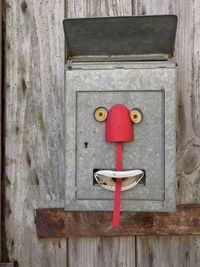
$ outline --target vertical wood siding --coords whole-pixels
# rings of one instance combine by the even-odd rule
[[[84,267],[88,266],[95,267],[119,267],[123,266],[130,267],[135,267],[135,237],[117,237],[113,238],[109,238],[71,238],[69,239],[68,262],[68,266],[73,267]]]
[[[179,15],[179,21],[175,57],[178,64],[177,97],[177,204],[200,203],[200,177],[199,173],[200,159],[200,111],[199,106],[200,98],[199,88],[200,70],[200,7],[199,0],[72,0],[16,1],[6,0],[6,40],[5,44],[6,58],[6,79],[5,83],[6,105],[6,152],[5,180],[6,184],[6,231],[8,255],[10,260],[16,260],[20,267],[66,266],[71,267],[131,266],[146,267],[150,266],[159,267],[184,266],[197,267],[200,261],[200,256],[199,252],[200,240],[199,236],[179,237],[137,237],[69,239],[67,243],[63,240],[37,240],[34,221],[34,209],[45,207],[62,207],[64,198],[64,153],[63,149],[64,135],[64,52],[65,48],[62,21],[65,16],[72,17],[110,16],[138,14],[165,14],[174,13]]]
[[[6,189],[6,230],[7,246],[10,261],[16,260],[20,267],[45,267],[66,266],[66,240],[38,240],[34,220],[35,209],[40,207],[59,207],[64,205],[64,152],[63,147],[64,137],[63,132],[64,112],[63,108],[64,90],[64,38],[62,22],[64,15],[64,0],[40,1],[24,0],[20,1],[6,0],[6,7],[6,82],[5,86],[6,102],[6,140],[6,165],[5,169]]]
[[[164,1],[156,0],[138,0],[137,10],[138,14],[144,13],[148,15],[161,13],[166,14],[178,14],[178,27],[175,51],[175,59],[178,64],[177,95],[177,204],[200,203],[200,140],[200,98],[199,94],[200,90],[200,36],[199,32],[200,22],[200,4],[198,0],[191,1],[179,0],[175,1],[169,0]],[[199,266],[200,258],[199,248],[200,244],[200,236],[192,236],[178,237],[174,236],[172,237],[137,237],[137,266],[142,267],[157,266],[161,267],[182,266],[186,266],[195,267]]]

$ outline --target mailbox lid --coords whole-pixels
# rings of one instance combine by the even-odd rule
[[[136,16],[114,17],[82,18],[75,18],[65,19],[63,22],[67,45],[67,52],[68,59],[75,61],[93,61],[126,60],[166,60],[173,56],[177,23],[177,15],[158,15],[156,16]]]

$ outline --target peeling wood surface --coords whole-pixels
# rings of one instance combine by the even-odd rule
[[[155,235],[194,235],[200,234],[200,205],[179,205],[176,212],[143,212],[139,213],[127,212],[122,212],[121,217],[121,226],[117,228],[112,228],[112,212],[70,212],[63,209],[40,209],[36,211],[36,224],[38,237],[43,238],[75,237],[90,237],[113,236],[131,236],[136,235],[140,236]]]
[[[5,150],[6,156],[5,176],[6,190],[6,243],[9,257],[3,261],[16,261],[20,267],[42,266],[47,267],[66,266],[66,240],[40,241],[37,237],[34,219],[35,208],[63,206],[64,192],[64,168],[63,131],[64,67],[64,39],[62,21],[64,14],[64,1],[60,0],[46,1],[34,1],[30,0],[18,1],[6,0],[6,41],[5,45],[6,59],[6,77],[5,86],[6,108],[5,112],[6,120],[5,130],[6,134],[5,140],[6,144]]]

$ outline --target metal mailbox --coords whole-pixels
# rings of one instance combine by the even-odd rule
[[[134,126],[134,142],[123,142],[123,170],[133,170],[138,169],[143,170],[145,174],[136,186],[121,193],[121,211],[174,211],[176,206],[175,155],[176,144],[175,139],[176,123],[175,103],[176,65],[172,60],[175,37],[177,20],[176,16],[168,15],[166,16],[142,16],[72,19],[63,20],[68,48],[68,58],[65,70],[66,105],[65,122],[65,174],[66,178],[65,205],[66,210],[83,211],[106,211],[113,210],[114,193],[100,186],[96,181],[94,175],[99,170],[115,170],[115,143],[105,141],[105,122],[97,122],[94,117],[94,111],[99,107],[104,107],[109,111],[114,105],[119,104],[126,106],[128,110],[136,108],[142,111],[143,115],[142,123]]]

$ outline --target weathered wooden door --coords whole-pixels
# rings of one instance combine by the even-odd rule
[[[179,18],[175,56],[178,64],[177,99],[177,204],[200,203],[200,118],[199,114],[200,92],[200,33],[200,5],[199,0],[71,0],[45,0],[41,1],[25,0],[4,0],[4,66],[5,70],[4,87],[4,146],[3,191],[3,227],[3,261],[14,261],[21,267],[58,267],[63,266],[76,267],[127,266],[149,267],[187,266],[194,267],[200,266],[200,236],[143,237],[83,238],[56,240],[38,240],[34,220],[36,208],[53,207],[60,207],[64,206],[64,103],[64,80],[65,46],[62,23],[63,17],[116,16],[120,15],[177,14]]]

